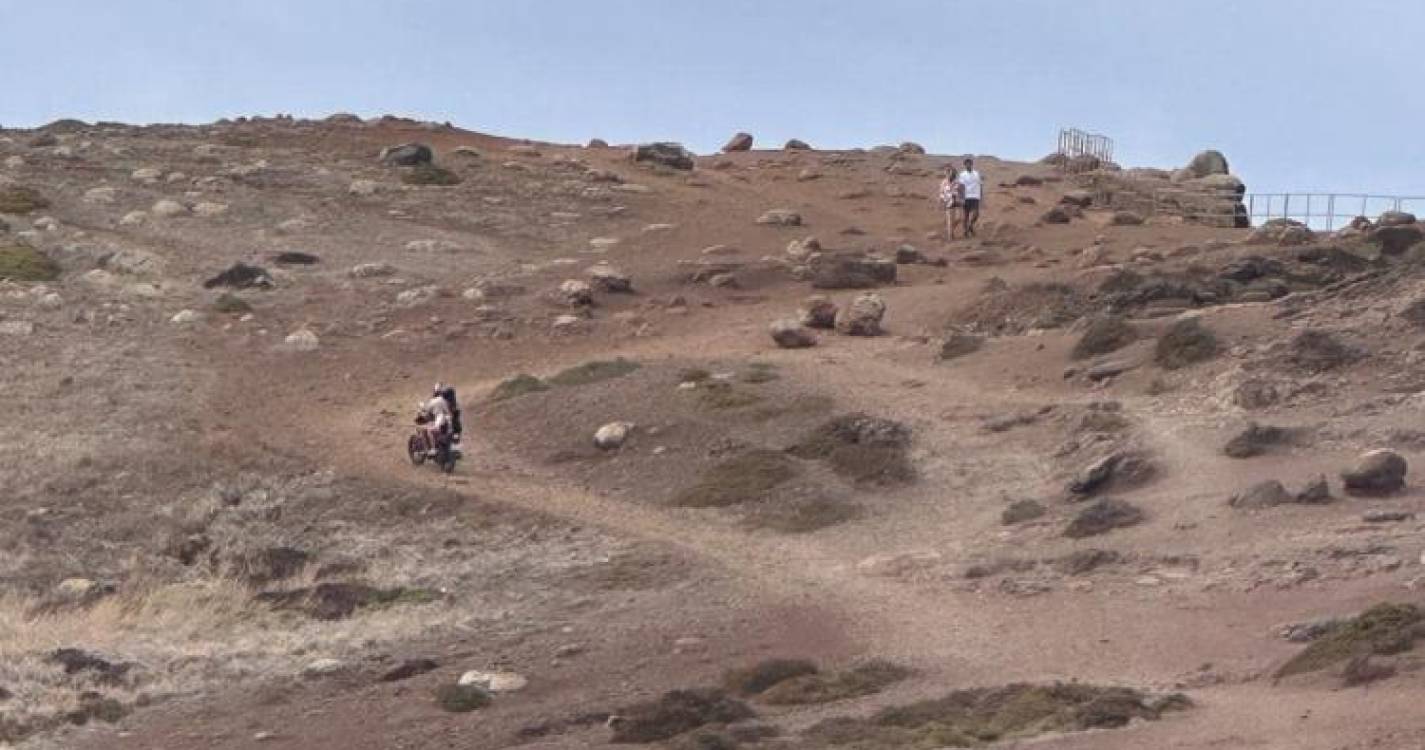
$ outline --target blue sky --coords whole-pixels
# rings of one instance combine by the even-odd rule
[[[915,139],[934,151],[983,153],[1030,160],[1051,151],[1058,127],[1076,126],[1113,136],[1124,165],[1177,166],[1203,147],[1219,147],[1252,190],[1365,191],[1425,195],[1424,97],[1416,94],[1423,59],[1413,38],[1425,24],[1425,3],[1375,0],[978,0],[843,2],[723,0],[473,0],[123,0],[0,0],[5,40],[0,46],[0,125],[31,126],[64,116],[137,122],[199,122],[245,114],[400,113],[499,134],[569,142],[673,139],[705,152],[715,149],[735,130],[748,130],[767,146],[795,136],[822,147],[853,147]]]

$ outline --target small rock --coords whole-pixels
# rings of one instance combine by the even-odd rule
[[[433,152],[429,146],[419,143],[406,143],[384,148],[379,155],[379,160],[386,164],[400,166],[414,166],[429,164],[433,161]]]
[[[574,278],[561,283],[556,292],[557,298],[566,305],[578,307],[589,306],[594,303],[593,288],[589,283]]]
[[[1258,483],[1234,495],[1229,499],[1228,504],[1232,507],[1240,509],[1261,509],[1294,502],[1294,498],[1278,480],[1267,480]]]
[[[228,208],[228,204],[213,202],[199,202],[192,209],[195,214],[201,217],[210,218],[218,216],[227,212]]]
[[[799,309],[798,316],[801,324],[809,328],[824,329],[834,329],[838,309],[835,303],[829,298],[823,295],[812,295],[805,300]],[[775,331],[773,335],[776,338]]]
[[[305,352],[316,350],[319,346],[319,339],[316,334],[309,329],[304,328],[290,333],[284,340],[284,344],[286,348],[292,351]]]
[[[156,168],[148,167],[134,170],[130,176],[133,181],[145,184],[155,184],[159,182],[163,175],[162,170]]]
[[[807,237],[799,240],[793,240],[787,245],[786,250],[787,255],[793,259],[800,261],[809,259],[813,255],[819,253],[822,249],[819,240],[815,237]]]
[[[91,579],[75,577],[62,580],[56,587],[56,593],[63,598],[71,600],[78,600],[86,598],[96,593],[100,588],[100,584]]]
[[[1377,510],[1365,512],[1362,516],[1362,520],[1367,523],[1383,523],[1402,522],[1412,520],[1416,517],[1414,513],[1399,511],[1391,511]]]
[[[405,660],[399,665],[384,673],[379,680],[383,682],[393,682],[408,679],[437,669],[439,665],[433,660],[425,658]]]
[[[772,209],[763,213],[755,222],[762,225],[781,226],[801,226],[803,222],[800,214],[789,209]]]
[[[587,274],[591,276],[594,286],[605,292],[614,293],[632,293],[633,289],[631,278],[624,272],[606,263],[599,263],[587,269]]]
[[[151,207],[150,211],[152,215],[165,218],[169,218],[186,215],[190,213],[190,209],[182,203],[169,199],[163,199],[158,201]]]
[[[352,267],[349,272],[352,277],[359,278],[374,278],[391,276],[396,272],[395,268],[389,264],[383,263],[363,263]]]
[[[371,196],[377,193],[380,188],[379,184],[375,181],[368,179],[358,179],[351,182],[348,188],[348,193],[352,195],[361,196]]]
[[[816,336],[809,330],[802,325],[800,320],[789,318],[775,320],[769,327],[770,334],[776,344],[782,348],[807,348],[816,345],[817,341]]]
[[[788,140],[784,145],[784,150],[811,150],[812,147],[807,143],[801,140],[793,138]]]
[[[524,689],[528,684],[528,679],[520,674],[512,672],[488,672],[471,670],[462,674],[457,684],[463,686],[475,686],[493,693],[514,692]]]
[[[115,203],[117,199],[117,188],[106,186],[101,186],[87,190],[84,195],[83,200],[87,203],[103,205],[107,205]]]
[[[984,337],[976,335],[963,333],[953,333],[945,338],[942,342],[938,354],[938,359],[945,361],[958,358],[975,352],[982,348],[984,343]]]
[[[929,261],[924,254],[916,248],[907,244],[902,244],[896,248],[895,262],[902,265],[913,264],[924,264]]]
[[[396,305],[403,307],[414,307],[433,301],[440,293],[440,287],[433,285],[427,285],[400,292],[396,297]]]
[[[579,655],[586,651],[586,647],[582,644],[573,643],[559,646],[555,651],[555,656],[559,658],[567,658]]]
[[[310,662],[303,670],[304,676],[324,676],[334,674],[341,671],[345,668],[345,664],[341,661],[333,658],[323,658]]]
[[[171,317],[170,322],[179,325],[187,325],[196,323],[202,320],[201,314],[191,309],[185,309],[180,311]]]
[[[597,430],[594,436],[595,446],[602,450],[612,450],[620,448],[625,442],[635,426],[633,422],[619,421],[603,425]]]
[[[669,142],[659,142],[640,145],[636,148],[633,157],[635,162],[649,162],[659,164],[674,169],[686,171],[692,170],[695,165],[693,154],[686,149],[681,144]]]
[[[120,220],[119,223],[122,226],[138,226],[144,224],[148,218],[148,212],[137,210],[126,213]]]
[[[752,150],[754,140],[752,135],[744,132],[739,132],[732,137],[723,147],[723,152],[740,152]]]

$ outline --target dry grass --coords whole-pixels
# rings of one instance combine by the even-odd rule
[[[556,386],[579,386],[625,376],[639,369],[639,363],[621,358],[611,360],[599,360],[587,362],[564,370],[547,379],[548,384]]]
[[[1386,603],[1372,607],[1314,642],[1277,670],[1276,677],[1282,677],[1318,671],[1360,657],[1396,654],[1411,650],[1418,639],[1425,635],[1425,614],[1416,605]]]
[[[747,705],[726,695],[723,691],[711,688],[669,691],[656,700],[630,706],[615,712],[619,719],[613,723],[613,743],[647,743],[665,740],[710,724],[725,724],[753,717],[754,713]]]
[[[491,393],[490,400],[495,401],[500,401],[524,395],[549,390],[549,385],[542,380],[535,376],[523,373],[507,379],[498,384]]]
[[[882,660],[872,660],[843,671],[808,674],[781,681],[761,693],[760,700],[771,705],[813,705],[860,697],[876,693],[895,683],[905,679],[911,675],[910,670],[893,663]]]
[[[902,484],[915,481],[917,474],[908,457],[911,439],[909,428],[894,421],[857,414],[832,418],[790,449],[792,454],[802,458],[822,460],[838,474],[855,482],[881,485]]]
[[[820,495],[806,497],[780,498],[754,504],[748,507],[741,520],[742,527],[752,529],[765,529],[786,534],[809,533],[853,520],[861,516],[861,508],[852,503]]]
[[[24,282],[39,282],[52,281],[58,278],[61,272],[59,264],[38,250],[23,244],[0,244],[0,279]]]
[[[0,186],[0,214],[24,215],[50,206],[50,201],[38,191],[31,187],[19,185]]]
[[[1219,350],[1219,344],[1216,336],[1196,319],[1185,319],[1177,322],[1164,333],[1158,340],[1155,351],[1155,362],[1164,369],[1175,370],[1208,360],[1216,356]]]
[[[730,691],[747,696],[760,694],[779,683],[793,678],[818,674],[818,669],[814,663],[805,659],[772,658],[764,660],[745,668],[729,671],[724,675],[723,684]]]
[[[421,164],[403,172],[400,179],[404,184],[416,186],[453,186],[461,183],[462,179],[459,175],[448,169],[432,164]]]

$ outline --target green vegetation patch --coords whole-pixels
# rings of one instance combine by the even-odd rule
[[[747,696],[760,694],[783,681],[803,676],[816,675],[819,671],[814,663],[805,659],[772,658],[763,660],[749,667],[728,671],[723,678],[724,685],[729,691]]]
[[[671,502],[673,506],[697,508],[725,507],[741,503],[765,499],[772,490],[798,476],[801,470],[790,458],[781,452],[766,450],[753,450],[724,461],[708,469],[693,486],[676,495]]]
[[[639,369],[639,363],[622,358],[611,360],[597,360],[584,363],[564,370],[546,380],[551,386],[574,386],[590,384],[627,375]]]
[[[490,396],[491,401],[500,401],[532,393],[549,390],[549,384],[537,377],[526,373],[521,373],[503,381],[494,388]]]
[[[1318,671],[1360,657],[1397,654],[1412,650],[1417,639],[1425,635],[1425,612],[1415,605],[1407,604],[1383,603],[1366,610],[1356,617],[1338,626],[1311,644],[1281,667],[1276,674],[1277,678]]]
[[[434,697],[438,706],[447,712],[458,713],[467,713],[489,705],[491,701],[491,695],[481,688],[473,685],[445,684],[438,687],[434,692]]]
[[[880,659],[868,661],[844,671],[807,674],[779,682],[760,694],[760,700],[771,705],[812,705],[865,696],[879,692],[885,688],[910,676],[911,670],[894,663]]]
[[[711,724],[729,724],[756,716],[751,708],[744,703],[727,695],[725,691],[713,687],[670,691],[655,700],[624,707],[614,713],[621,718],[613,724],[612,743],[648,743],[666,740]]]
[[[61,269],[58,263],[40,251],[26,245],[16,244],[0,244],[0,279],[24,282],[42,282],[53,281],[59,277]]]
[[[729,383],[708,383],[699,389],[698,401],[701,406],[708,409],[721,411],[745,408],[761,403],[765,398],[759,394],[738,390]]]
[[[856,750],[889,750],[893,748],[980,747],[1005,739],[1025,738],[1047,733],[1123,727],[1134,719],[1157,720],[1165,712],[1187,708],[1191,703],[1179,693],[1159,699],[1128,688],[1059,683],[1046,685],[1016,684],[995,688],[979,688],[956,691],[942,698],[883,709],[868,718],[843,717],[823,721],[808,729],[808,738],[828,746],[852,748]]]
[[[20,185],[0,186],[0,214],[24,215],[51,206],[50,201],[35,189],[27,186]]]
[[[213,304],[213,309],[217,312],[225,314],[243,314],[251,311],[252,307],[247,301],[238,296],[231,293],[224,293],[217,298]]]
[[[910,483],[918,476],[908,457],[911,440],[910,429],[899,422],[860,414],[851,414],[833,418],[819,427],[788,451],[794,456],[824,461],[839,475],[856,482],[883,485]]]

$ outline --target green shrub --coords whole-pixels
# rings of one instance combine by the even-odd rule
[[[42,282],[53,281],[59,277],[61,269],[58,263],[34,248],[20,244],[4,245],[0,243],[0,279],[24,282]]]
[[[19,185],[0,187],[0,214],[7,214],[24,215],[50,206],[50,201],[33,188]]]
[[[573,386],[589,384],[627,375],[639,369],[639,363],[622,358],[611,360],[597,360],[584,363],[564,370],[549,378],[547,382],[551,385],[562,386]]]
[[[494,401],[500,401],[532,393],[549,390],[549,385],[539,378],[532,375],[522,373],[507,379],[498,384],[491,393],[490,399]]]

